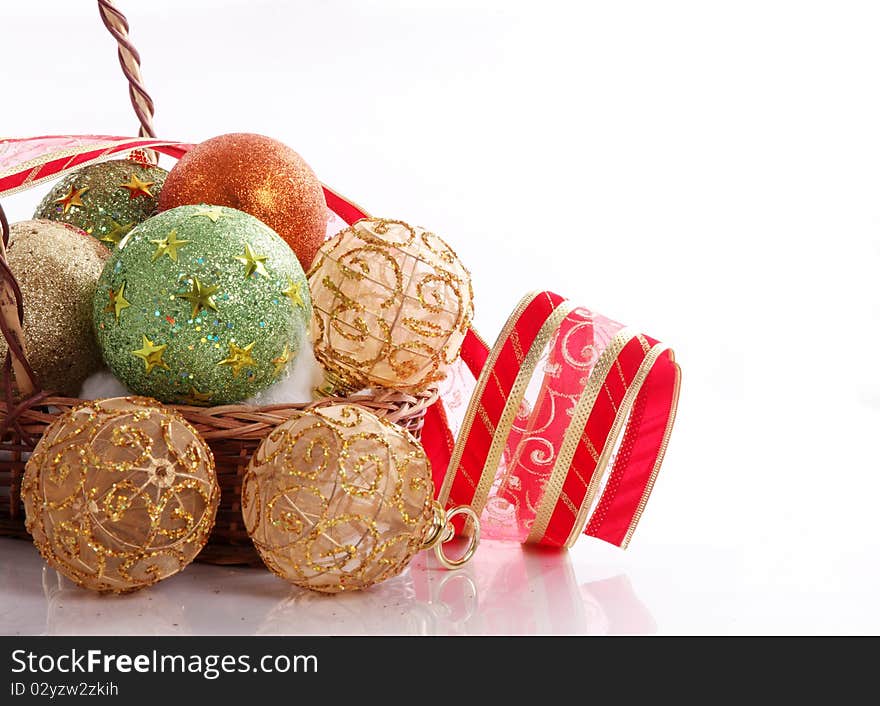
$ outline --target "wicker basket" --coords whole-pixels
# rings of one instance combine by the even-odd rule
[[[389,390],[364,392],[345,398],[325,398],[311,403],[265,406],[229,405],[210,408],[170,405],[185,417],[204,437],[213,451],[221,494],[216,523],[208,544],[198,557],[199,561],[220,564],[261,564],[245,530],[240,507],[241,481],[252,453],[274,427],[299,411],[343,399],[360,405],[419,436],[426,410],[437,398],[437,389],[415,395]],[[6,261],[9,228],[1,206],[0,221],[3,236],[0,250],[0,328],[10,348],[3,366],[5,387],[0,405],[0,536],[30,538],[24,527],[24,512],[20,492],[25,463],[48,425],[84,400],[57,396],[42,389],[28,363],[21,330],[23,314],[21,292]],[[118,43],[120,63],[130,86],[131,101],[140,122],[140,135],[154,137],[152,124],[153,103],[142,86],[138,55],[128,39],[128,25],[123,15],[108,0],[97,0],[102,20]]]
[[[208,442],[214,454],[221,497],[215,526],[208,544],[197,560],[219,564],[261,564],[246,532],[240,509],[241,481],[252,453],[274,427],[300,410],[332,402],[335,398],[326,398],[310,404],[261,406],[231,405],[210,408],[170,405],[192,423]],[[21,481],[26,460],[48,425],[65,412],[83,402],[79,399],[53,396],[39,392],[18,403],[0,402],[0,428],[4,429],[0,450],[0,536],[30,538],[24,527],[24,511],[20,496]],[[374,413],[398,424],[418,437],[426,409],[436,398],[436,390],[415,397],[391,390],[375,394],[359,394],[345,399],[366,407]]]

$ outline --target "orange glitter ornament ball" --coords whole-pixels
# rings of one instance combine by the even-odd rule
[[[159,210],[164,211],[181,205],[206,204],[232,207],[255,216],[279,234],[295,252],[304,269],[308,268],[325,238],[328,212],[321,184],[313,171],[298,153],[280,142],[262,135],[243,133],[233,133],[212,138],[195,146],[171,169],[160,196]]]

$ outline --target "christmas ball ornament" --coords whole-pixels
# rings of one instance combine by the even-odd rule
[[[316,356],[328,372],[328,383],[324,390],[351,391],[368,387],[382,387],[417,393],[445,377],[445,367],[456,359],[473,314],[473,297],[469,273],[449,246],[435,234],[402,222],[382,219],[362,219],[323,244],[309,276],[313,305],[312,332]]]
[[[92,302],[96,286],[109,252],[95,240],[76,228],[46,220],[35,220],[13,224],[10,229],[10,240],[7,250],[8,263],[21,288],[25,315],[23,331],[28,360],[44,390],[75,396],[86,378],[101,367],[101,356],[92,329]],[[0,337],[0,360],[5,358],[7,348],[5,339]]]
[[[181,205],[204,203],[223,205],[242,210],[258,218],[278,233],[294,251],[304,268],[308,268],[325,237],[328,213],[321,184],[310,167],[294,150],[275,140],[261,135],[242,133],[235,133],[216,137],[196,145],[172,168],[161,194],[159,206],[162,211]]]
[[[147,398],[128,397],[89,402],[58,417],[44,433],[27,465],[21,490],[26,512],[26,526],[41,554],[49,565],[81,586],[98,591],[127,592],[155,583],[184,569],[204,547],[214,523],[219,496],[213,457],[205,441],[180,415]]]
[[[159,196],[168,173],[160,167],[128,160],[112,160],[86,166],[68,175],[58,182],[42,201],[34,214],[34,218],[45,218],[73,225],[92,235],[109,247],[114,248],[130,230],[156,212]]]
[[[362,589],[401,573],[416,552],[437,545],[448,520],[433,500],[434,490],[429,462],[420,444],[407,432],[357,406],[336,403],[298,414],[276,428],[263,442],[251,460],[242,485],[242,507],[246,528],[268,569],[298,586],[328,593]]]
[[[130,390],[168,402],[207,405],[238,402],[269,386],[283,375],[300,348],[310,314],[310,301],[304,273],[290,249],[271,229],[252,216],[228,207],[184,206],[160,213],[134,229],[113,253],[99,281],[94,300],[94,323],[103,355],[110,369]]]

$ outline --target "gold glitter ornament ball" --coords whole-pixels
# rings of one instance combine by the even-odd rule
[[[46,562],[80,586],[102,592],[126,592],[145,587],[184,569],[204,547],[214,523],[219,497],[213,457],[205,441],[180,415],[149,398],[129,397],[89,402],[62,415],[46,430],[27,464],[22,488],[27,528]]]
[[[246,528],[267,567],[277,575],[301,587],[328,593],[362,589],[399,574],[422,547],[432,522],[433,484],[429,462],[420,444],[405,431],[357,406],[336,404],[300,413],[280,425],[265,439],[252,458],[242,486],[242,506]]]
[[[86,166],[62,178],[46,196],[35,211],[34,218],[44,218],[70,224],[93,236],[111,248],[115,247],[129,231],[156,212],[160,193],[168,172],[160,167],[129,160],[111,160]]]
[[[92,303],[97,283],[110,252],[95,240],[76,228],[46,220],[35,220],[13,224],[10,229],[10,240],[7,250],[8,263],[22,290],[24,313],[24,340],[28,359],[43,389],[75,396],[86,378],[101,367],[101,355],[92,329]],[[0,361],[5,357],[7,348],[5,340],[0,335]]]
[[[326,235],[328,212],[321,184],[310,167],[297,152],[276,140],[258,134],[234,133],[211,138],[195,146],[171,170],[161,195],[159,206],[162,211],[182,205],[207,203],[239,209],[260,219],[281,236],[294,251],[304,269],[308,268]]]
[[[327,390],[352,391],[369,387],[382,387],[417,393],[444,378],[446,366],[456,359],[473,315],[473,296],[469,272],[449,246],[435,234],[399,221],[380,219],[363,219],[339,233],[323,245],[308,275],[313,305],[312,334],[316,356],[328,373]]]

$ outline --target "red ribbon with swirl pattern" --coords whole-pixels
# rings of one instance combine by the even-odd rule
[[[620,546],[626,546],[642,514],[665,453],[677,406],[680,370],[667,346],[549,292],[527,294],[511,315],[492,349],[477,357],[473,371],[480,376],[446,466],[435,457],[435,480],[441,482],[439,500],[448,506],[468,504],[480,515],[487,534],[548,546],[571,546],[582,532]]]
[[[470,505],[481,517],[486,534],[549,546],[570,546],[582,532],[620,546],[627,546],[653,487],[674,423],[681,372],[669,347],[548,291],[528,294],[513,311],[492,349],[470,330],[462,347],[462,359],[477,380],[457,436],[453,435],[442,400],[428,409],[421,439],[433,465],[439,500],[447,506]],[[73,135],[0,140],[0,195],[14,193],[61,176],[77,168],[138,149],[152,149],[179,159],[192,145],[148,138]],[[349,225],[367,215],[361,208],[325,186],[327,206]]]

